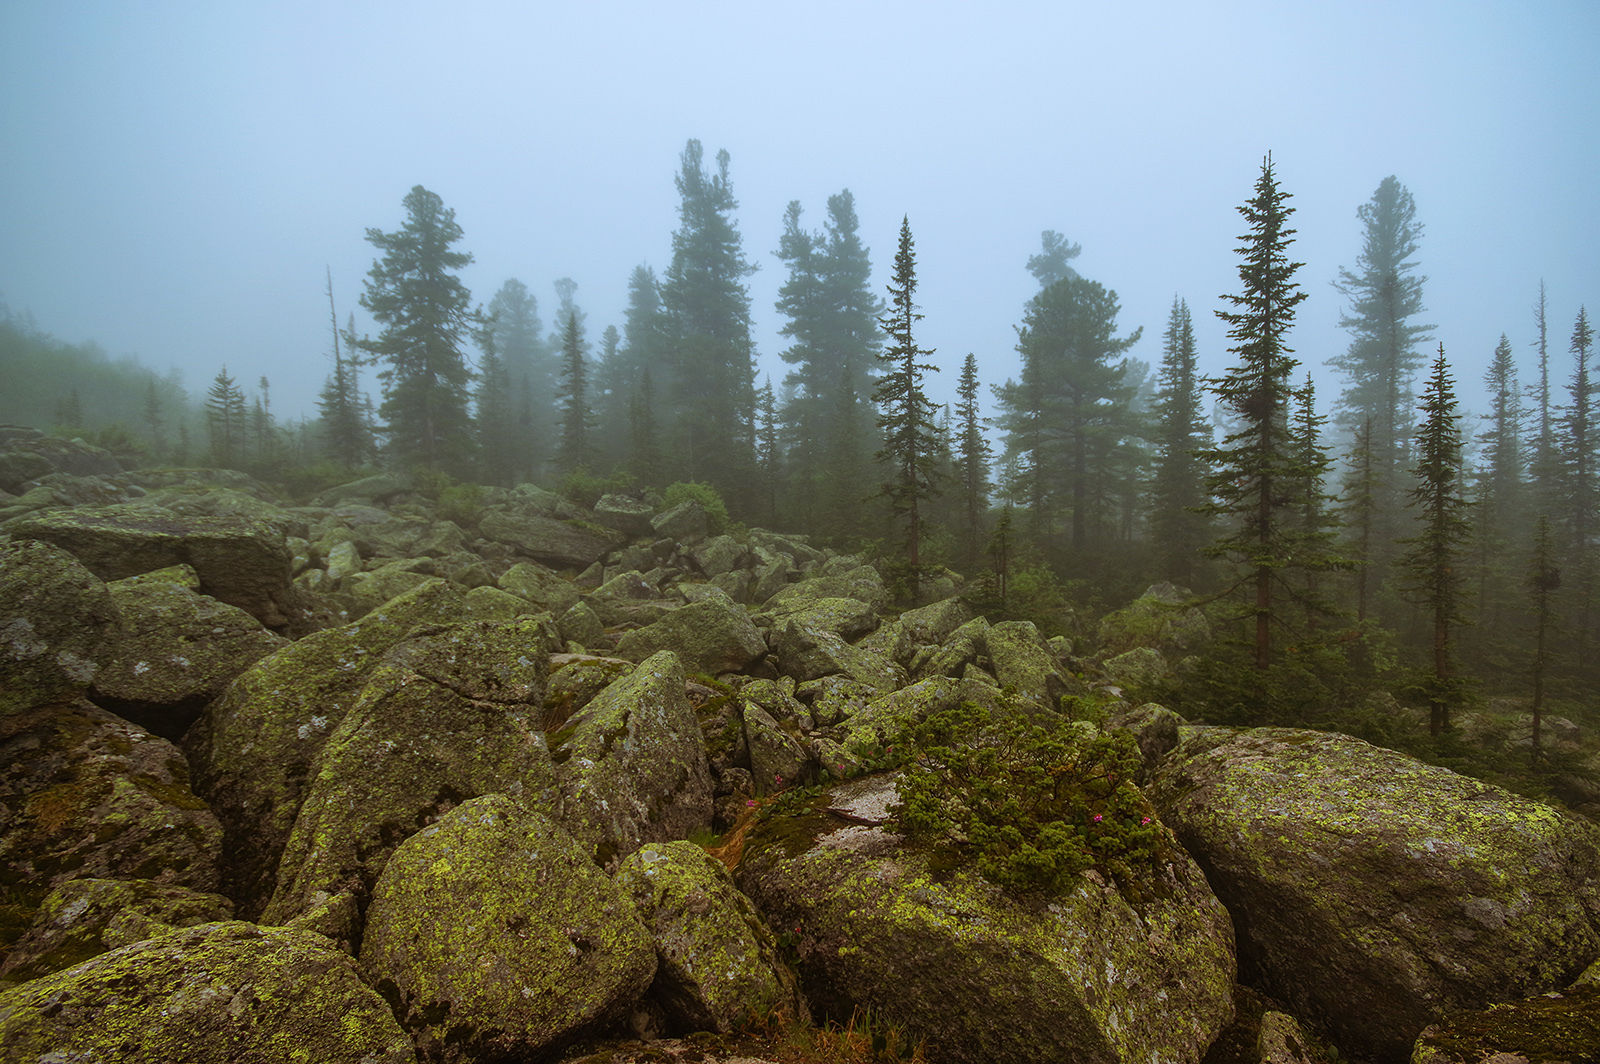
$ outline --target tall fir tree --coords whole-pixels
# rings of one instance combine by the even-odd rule
[[[1550,641],[1558,616],[1554,596],[1561,586],[1561,571],[1557,561],[1548,517],[1540,514],[1535,527],[1527,577],[1530,605],[1534,620],[1535,636],[1531,665],[1532,695],[1530,709],[1532,723],[1531,740],[1532,755],[1536,764],[1542,753],[1541,736],[1546,679],[1551,664]]]
[[[561,366],[560,395],[562,422],[562,431],[556,454],[556,468],[564,475],[589,469],[593,456],[591,433],[593,418],[588,395],[588,368],[585,356],[585,344],[577,314],[572,312],[568,317],[563,335]]]
[[[1560,459],[1556,441],[1556,429],[1550,379],[1547,298],[1545,283],[1541,278],[1537,303],[1533,307],[1536,331],[1535,349],[1537,353],[1538,378],[1528,389],[1534,405],[1532,413],[1532,441],[1529,471],[1536,512],[1544,514],[1556,513]]]
[[[675,182],[680,196],[679,225],[672,238],[673,256],[659,293],[672,329],[673,448],[679,479],[707,482],[738,508],[748,500],[754,465],[754,347],[750,331],[750,296],[743,279],[756,269],[745,258],[733,213],[737,206],[729,174],[730,157],[725,150],[718,152],[716,173],[706,173],[700,141],[687,142]]]
[[[1505,611],[1516,608],[1515,576],[1506,560],[1514,543],[1523,541],[1529,524],[1524,520],[1526,459],[1523,442],[1524,414],[1511,344],[1503,333],[1484,379],[1491,408],[1482,418],[1488,424],[1477,437],[1480,447],[1480,464],[1474,488],[1474,542],[1476,546],[1477,594],[1477,631],[1484,633],[1502,632]]]
[[[1328,362],[1344,374],[1348,382],[1336,405],[1336,424],[1351,438],[1359,428],[1366,432],[1372,482],[1374,534],[1367,548],[1367,578],[1385,579],[1394,555],[1391,543],[1400,533],[1401,494],[1408,462],[1415,377],[1426,359],[1419,346],[1428,340],[1432,326],[1413,323],[1423,311],[1423,276],[1418,274],[1415,259],[1423,230],[1410,192],[1392,175],[1382,180],[1369,202],[1356,210],[1364,234],[1355,269],[1341,269],[1334,286],[1349,300],[1348,310],[1341,314],[1340,325],[1352,335],[1348,350]]]
[[[1290,489],[1297,503],[1295,526],[1299,575],[1287,583],[1303,612],[1305,637],[1314,643],[1322,620],[1339,612],[1328,593],[1323,574],[1350,566],[1340,554],[1334,543],[1339,525],[1335,504],[1338,497],[1326,492],[1326,483],[1334,463],[1323,442],[1323,431],[1328,419],[1316,411],[1314,380],[1308,372],[1303,384],[1294,392],[1289,427],[1293,460]]]
[[[156,380],[153,376],[148,382],[147,390],[143,409],[143,420],[145,424],[148,450],[151,458],[158,461],[165,457],[166,445],[163,429],[166,422],[162,398],[156,387]]]
[[[985,434],[978,401],[980,386],[975,355],[969,352],[964,362],[958,383],[956,480],[959,486],[962,530],[962,553],[967,569],[975,572],[980,563],[991,488],[990,475],[992,448]]]
[[[756,393],[756,466],[757,484],[755,513],[758,519],[770,527],[776,525],[778,492],[782,477],[782,454],[779,446],[776,398],[769,379]]]
[[[1191,313],[1185,301],[1175,296],[1164,337],[1156,403],[1155,457],[1150,496],[1150,526],[1161,577],[1188,586],[1197,581],[1200,553],[1212,538],[1211,519],[1202,511],[1209,499],[1204,489],[1206,467],[1198,455],[1213,443],[1211,427],[1204,412],[1197,366],[1197,353]]]
[[[224,365],[214,379],[205,404],[207,426],[210,443],[210,455],[212,463],[222,468],[237,468],[244,462],[247,430],[247,409],[244,395]]]
[[[553,452],[557,435],[555,406],[552,400],[556,390],[557,368],[553,351],[542,337],[543,323],[539,313],[537,297],[519,280],[511,277],[502,284],[488,304],[494,350],[503,362],[509,391],[506,397],[515,423],[507,463],[517,479],[528,480],[542,473]]]
[[[1139,429],[1132,410],[1133,393],[1122,354],[1141,338],[1141,328],[1124,337],[1115,336],[1119,309],[1116,293],[1076,274],[1053,283],[1030,300],[1018,332],[1023,381],[1009,381],[999,390],[999,426],[1007,433],[1007,452],[1025,454],[1031,480],[1029,520],[1037,538],[1046,542],[1055,532],[1058,514],[1064,510],[1073,556],[1081,558],[1091,540],[1104,540],[1113,533],[1117,487],[1135,474],[1124,461],[1124,442]]]
[[[376,445],[360,388],[358,363],[343,354],[329,268],[327,282],[334,367],[320,394],[318,405],[321,418],[321,443],[324,456],[346,469],[357,469],[376,455]]]
[[[1450,712],[1461,701],[1461,687],[1456,667],[1453,631],[1464,619],[1462,610],[1466,588],[1463,561],[1469,548],[1470,529],[1466,516],[1468,504],[1462,480],[1460,415],[1442,343],[1419,407],[1424,417],[1416,436],[1416,463],[1412,471],[1415,484],[1407,492],[1419,532],[1398,542],[1409,547],[1398,559],[1409,594],[1429,615],[1431,631],[1431,674],[1426,686],[1430,708],[1430,734],[1437,736],[1450,727]]]
[[[520,433],[509,367],[497,348],[494,328],[480,329],[477,335],[480,347],[478,378],[474,405],[479,477],[484,484],[508,488],[516,484],[520,468],[518,442]]]
[[[1244,258],[1239,268],[1243,292],[1222,297],[1235,309],[1216,311],[1226,325],[1237,363],[1209,384],[1239,426],[1202,455],[1214,469],[1206,481],[1213,500],[1205,510],[1228,521],[1230,528],[1206,549],[1207,555],[1234,560],[1243,569],[1237,586],[1250,588],[1248,614],[1254,621],[1252,664],[1259,671],[1271,666],[1273,628],[1284,620],[1274,595],[1289,569],[1309,560],[1296,557],[1297,535],[1289,517],[1296,505],[1294,440],[1289,428],[1290,376],[1298,364],[1285,340],[1298,306],[1308,295],[1292,279],[1303,264],[1289,261],[1287,251],[1295,231],[1286,226],[1293,209],[1285,204],[1290,195],[1279,188],[1270,155],[1264,160],[1253,198],[1238,210],[1250,227],[1235,251]]]
[[[933,457],[938,444],[934,419],[936,409],[927,396],[923,382],[925,373],[937,371],[938,366],[924,360],[935,352],[918,347],[914,335],[915,323],[923,319],[915,303],[916,277],[914,244],[907,217],[903,219],[889,292],[888,312],[878,320],[890,340],[879,356],[883,371],[872,396],[881,413],[877,421],[885,443],[876,458],[886,467],[886,478],[878,494],[887,500],[892,519],[903,525],[903,559],[894,567],[904,573],[902,592],[914,601],[919,594],[923,570],[921,550],[925,505],[939,490],[934,474]]]
[[[1058,282],[1080,276],[1070,263],[1082,253],[1081,245],[1070,241],[1056,230],[1044,230],[1041,235],[1041,252],[1027,259],[1026,268],[1036,279],[1041,291]]]
[[[1579,310],[1569,348],[1575,359],[1568,387],[1568,400],[1556,425],[1556,442],[1558,450],[1558,489],[1565,536],[1564,552],[1568,571],[1572,573],[1576,612],[1571,631],[1577,642],[1575,660],[1586,661],[1593,611],[1593,600],[1597,576],[1592,542],[1600,523],[1600,422],[1600,398],[1591,376],[1589,360],[1594,334],[1587,320],[1586,307]]]
[[[464,235],[451,211],[436,194],[418,185],[403,199],[407,220],[400,230],[390,233],[369,227],[365,238],[384,253],[369,273],[360,303],[383,327],[378,337],[359,340],[357,345],[384,368],[377,373],[385,388],[379,412],[385,425],[388,451],[396,462],[452,471],[464,471],[474,446],[469,408],[472,375],[463,351],[464,344],[483,323],[482,315],[471,308],[469,291],[456,272],[473,262],[470,253],[450,250]]]

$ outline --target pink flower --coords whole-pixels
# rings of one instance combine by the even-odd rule
[[[1097,823],[1101,822],[1103,818],[1101,814],[1095,814],[1093,817],[1093,822]]]

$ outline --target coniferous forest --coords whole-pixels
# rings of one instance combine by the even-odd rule
[[[1174,611],[1199,605],[1228,636],[1177,670],[1132,678],[1132,701],[1159,701],[1198,721],[1305,726],[1345,731],[1540,793],[1562,768],[1546,739],[1551,718],[1600,725],[1594,645],[1600,638],[1600,430],[1587,309],[1548,305],[1540,277],[1528,278],[1529,317],[1480,342],[1493,352],[1478,411],[1459,402],[1460,378],[1429,317],[1423,220],[1404,182],[1387,175],[1355,210],[1363,235],[1335,276],[1348,347],[1323,367],[1297,359],[1293,324],[1314,280],[1295,257],[1294,190],[1266,157],[1253,189],[1240,189],[1238,244],[1214,249],[1239,267],[1230,294],[1174,293],[1155,366],[1127,356],[1143,331],[1120,320],[1119,294],[1074,268],[1080,245],[1050,230],[1024,265],[1039,285],[1016,319],[1016,376],[986,380],[984,354],[927,349],[920,324],[943,310],[920,299],[914,218],[903,219],[895,247],[874,262],[848,188],[817,204],[789,203],[778,249],[783,376],[759,375],[747,278],[759,263],[740,237],[733,159],[688,141],[673,179],[680,204],[665,270],[634,269],[622,321],[590,320],[567,279],[544,301],[516,277],[487,294],[464,286],[473,243],[441,196],[419,185],[365,234],[373,259],[357,298],[364,324],[327,276],[327,355],[316,416],[284,417],[273,409],[273,381],[237,379],[224,364],[208,382],[188,382],[51,337],[14,313],[0,323],[1,419],[84,439],[144,466],[210,466],[248,472],[293,499],[380,470],[417,473],[451,498],[458,521],[471,524],[474,491],[533,482],[590,505],[604,493],[694,492],[740,526],[776,529],[875,559],[909,606],[931,579],[957,575],[968,599],[991,615],[1033,619],[1047,634],[1093,640],[1098,618],[1161,585],[1150,602]],[[1215,312],[1228,329],[1220,376],[1202,375],[1193,322]],[[931,374],[957,380],[955,405],[930,399]]]

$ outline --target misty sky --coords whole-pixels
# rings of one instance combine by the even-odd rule
[[[1359,252],[1358,208],[1390,173],[1411,189],[1425,230],[1420,258],[1429,313],[1471,404],[1500,333],[1510,335],[1525,380],[1534,372],[1532,307],[1541,277],[1548,284],[1556,382],[1570,374],[1567,341],[1580,303],[1600,311],[1600,74],[1600,3],[1060,3],[573,3],[187,3],[6,0],[0,4],[0,298],[49,333],[181,372],[198,395],[223,363],[246,386],[268,375],[279,415],[308,414],[330,365],[324,266],[331,266],[341,321],[352,310],[375,253],[363,230],[400,228],[406,191],[422,183],[453,208],[475,262],[463,275],[480,303],[513,275],[533,289],[550,329],[556,277],[576,279],[591,338],[622,319],[628,273],[641,261],[664,273],[677,220],[673,177],[687,138],[730,152],[745,252],[762,270],[750,280],[762,373],[782,382],[775,250],[786,203],[800,199],[811,227],[821,228],[828,194],[852,189],[882,292],[902,214],[916,235],[923,345],[938,348],[938,398],[950,399],[962,356],[976,352],[986,386],[1015,372],[1015,326],[1035,283],[1023,266],[1048,227],[1083,245],[1077,268],[1120,294],[1122,332],[1145,327],[1134,355],[1154,363],[1173,296],[1189,300],[1207,374],[1228,364],[1217,297],[1236,290],[1238,215],[1269,149],[1296,214],[1305,301],[1291,344],[1319,376],[1324,409],[1342,383],[1321,366],[1348,345],[1332,280]]]

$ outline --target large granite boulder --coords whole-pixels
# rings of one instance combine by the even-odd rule
[[[654,507],[646,500],[627,495],[613,493],[602,496],[595,504],[593,512],[596,521],[606,527],[632,537],[646,536],[652,532],[651,518],[654,514]]]
[[[767,653],[767,644],[745,610],[723,594],[685,605],[669,612],[648,626],[623,633],[617,644],[617,654],[632,661],[642,661],[663,651],[674,651],[684,668],[690,672],[711,675],[742,671]]]
[[[485,538],[506,545],[526,557],[557,569],[582,569],[594,563],[623,542],[623,536],[601,526],[581,524],[526,514],[521,515],[492,510],[479,521],[479,533]]]
[[[1112,1064],[1157,1061],[1198,1063],[1231,1017],[1235,960],[1231,922],[1200,871],[1167,834],[1158,864],[1139,883],[1123,888],[1093,872],[1084,873],[1069,894],[1013,897],[960,865],[954,868],[905,843],[885,825],[895,795],[892,779],[878,776],[836,786],[799,816],[775,816],[747,836],[737,881],[769,924],[790,933],[803,989],[815,1010],[843,1019],[859,1008],[927,1038],[930,1058],[960,1064],[1030,1064],[1052,1060]]]
[[[47,543],[23,541],[0,546],[0,715],[22,711],[84,692],[95,677],[104,642],[115,630],[119,617],[106,586],[67,551]]]
[[[859,565],[826,575],[816,575],[797,583],[787,584],[763,604],[762,611],[780,620],[812,608],[822,600],[833,598],[850,598],[866,604],[876,610],[882,610],[889,602],[889,594],[877,569],[866,565]]]
[[[621,1018],[648,987],[657,965],[651,938],[627,896],[605,876],[558,823],[502,794],[468,800],[397,847],[374,890],[361,949],[361,963],[416,1039],[425,1059],[444,1063],[534,1059],[588,1028]]]
[[[610,866],[645,843],[687,838],[694,830],[709,828],[713,809],[713,791],[704,737],[686,692],[685,673],[675,654],[664,650],[636,666],[628,676],[613,681],[552,736],[552,749],[563,795],[561,820],[599,865]]]
[[[382,998],[363,983],[354,960],[314,933],[235,922],[203,924],[132,944],[0,994],[0,1043],[8,1060],[38,1062],[114,1061],[120,1064],[274,1064],[298,1060],[323,1064],[412,1064],[415,1050]]]
[[[1195,653],[1212,639],[1211,623],[1201,609],[1191,604],[1193,594],[1170,583],[1162,583],[1151,587],[1138,599],[1129,605],[1106,615],[1099,624],[1098,633],[1101,655],[1109,658],[1140,647],[1156,649],[1170,663],[1175,663],[1185,655]]]
[[[75,965],[107,951],[181,927],[233,919],[233,903],[221,895],[144,880],[78,879],[59,886],[45,898],[32,926],[0,965],[0,986],[22,983]]]
[[[271,654],[243,672],[203,714],[183,740],[198,791],[210,803],[225,829],[223,892],[236,899],[243,917],[256,918],[275,890],[278,863],[300,808],[313,762],[352,705],[379,659],[415,626],[452,618],[466,607],[460,589],[436,578],[352,623],[308,635]]]
[[[526,562],[518,562],[499,576],[498,586],[503,590],[523,598],[543,610],[559,616],[576,604],[582,596],[579,588],[570,581],[544,566]]]
[[[1585,985],[1511,1002],[1496,1003],[1483,1010],[1459,1014],[1423,1030],[1412,1050],[1410,1064],[1577,1064],[1600,1060],[1600,986]]]
[[[1356,1053],[1391,1059],[1405,1055],[1422,1028],[1448,1013],[1564,987],[1600,953],[1600,829],[1503,790],[1343,735],[1277,728],[1191,730],[1158,771],[1150,794],[1238,921],[1241,973]]]
[[[256,662],[286,645],[288,641],[264,628],[258,620],[242,610],[197,593],[199,582],[191,567],[183,566],[110,582],[106,585],[122,620],[105,645],[90,696],[97,703],[171,741],[178,742],[208,704],[218,697],[235,677]]]
[[[126,505],[58,511],[26,517],[7,526],[14,540],[36,540],[51,543],[73,554],[91,572],[103,580],[115,580],[181,564],[189,564],[199,576],[202,592],[248,612],[273,629],[289,626],[295,611],[291,603],[292,558],[284,528],[265,521],[239,517],[186,516],[153,506]]]
[[[466,799],[489,793],[506,793],[534,807],[555,810],[556,780],[542,729],[546,672],[557,638],[547,615],[508,622],[474,622],[416,630],[386,654],[316,761],[307,792],[278,869],[276,890],[262,917],[265,923],[284,923],[342,892],[365,899],[395,847],[411,834]]]
[[[649,843],[623,860],[614,882],[631,897],[654,940],[658,965],[650,993],[680,1029],[728,1032],[779,1013],[802,1018],[807,1011],[792,971],[781,959],[775,937],[736,886],[725,866],[692,842]]]
[[[985,636],[986,649],[996,677],[1003,686],[1044,709],[1056,709],[1063,695],[1082,693],[1083,685],[1064,670],[1049,645],[1031,621],[1009,621],[990,625]]]
[[[882,693],[888,693],[904,686],[907,680],[904,670],[884,656],[849,643],[836,633],[789,619],[785,622],[771,642],[781,673],[803,683],[831,675],[845,675]]]

